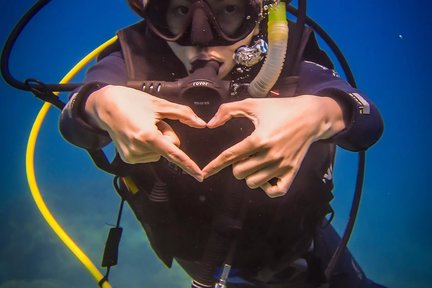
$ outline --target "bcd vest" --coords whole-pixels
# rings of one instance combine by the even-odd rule
[[[310,148],[291,187],[285,196],[271,199],[261,189],[249,189],[245,183],[234,178],[230,167],[225,168],[217,174],[200,183],[163,158],[157,163],[132,165],[129,174],[139,188],[139,192],[122,195],[127,201],[146,232],[152,247],[160,258],[167,266],[171,266],[173,257],[189,260],[200,260],[205,250],[206,244],[214,228],[229,234],[240,226],[237,249],[234,262],[235,266],[254,273],[267,265],[274,267],[288,263],[300,257],[309,247],[317,226],[330,210],[331,191],[333,187],[331,179],[322,179],[334,162],[335,144],[320,142],[315,142]],[[125,60],[129,81],[150,80],[174,81],[188,75],[185,68],[166,43],[151,34],[143,21],[118,32],[121,50]],[[242,140],[253,131],[253,126],[248,119],[238,118],[217,129],[193,129],[175,121],[167,121],[178,134],[181,141],[181,147],[201,168],[225,149]],[[318,47],[312,33],[306,33],[301,46],[302,53],[295,57],[296,61],[307,59],[328,66],[332,64]],[[286,83],[290,76],[283,71],[277,85],[283,95],[284,89],[290,89]],[[240,217],[238,203],[246,203],[247,208],[245,217],[238,223]],[[259,67],[253,69],[248,80],[253,79]],[[236,75],[227,76],[234,79]],[[288,52],[293,49],[289,45]]]

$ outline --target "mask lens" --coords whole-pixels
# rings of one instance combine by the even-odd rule
[[[166,19],[179,19],[180,14],[185,12],[188,6],[183,8],[179,6],[176,12],[174,8],[169,7],[173,1],[167,0],[152,0],[146,8],[144,15],[146,20],[149,24],[152,29],[160,36],[168,39],[166,40],[174,39],[179,33],[176,34],[172,29]],[[182,26],[186,26],[187,17],[184,17],[184,22]],[[184,0],[183,2],[190,6],[190,1]],[[173,2],[181,2],[176,0]],[[177,28],[181,28],[180,26]]]
[[[258,22],[260,10],[260,1],[231,0],[219,1],[212,1],[212,8],[217,24],[225,35],[230,38],[238,40],[242,39],[252,32]]]
[[[147,20],[152,30],[165,40],[172,41],[176,41],[189,33],[191,29],[191,25],[196,9],[202,9],[206,15],[206,20],[220,42],[228,44],[236,42],[247,36],[254,28],[258,20],[258,15],[260,11],[260,1],[254,0],[209,0],[205,1],[201,0],[152,0],[146,9],[145,14]]]
[[[191,1],[185,0],[171,0],[168,5],[165,17],[165,22],[167,23],[168,29],[172,35],[176,36],[182,34],[187,29],[190,24],[192,15],[192,5]]]

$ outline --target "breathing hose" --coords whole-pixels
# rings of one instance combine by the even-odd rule
[[[248,87],[249,94],[253,97],[265,97],[276,82],[282,70],[284,64],[288,42],[288,23],[286,17],[286,2],[281,1],[274,5],[270,6],[269,10],[268,31],[268,40],[269,48],[267,56],[263,65],[258,74]]]
[[[55,233],[59,237],[69,250],[73,253],[100,285],[103,288],[111,288],[109,282],[104,280],[104,276],[92,262],[88,257],[64,230],[51,213],[43,199],[38,186],[34,168],[34,155],[37,138],[42,124],[49,110],[52,105],[49,103],[45,103],[40,110],[32,127],[27,144],[26,157],[26,171],[28,183],[31,193],[38,208],[43,217]],[[60,84],[68,83],[76,74],[102,51],[116,40],[118,36],[115,36],[98,47],[76,64],[63,78],[60,82]]]

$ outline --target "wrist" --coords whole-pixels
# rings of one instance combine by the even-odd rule
[[[91,82],[82,86],[75,96],[70,100],[72,101],[71,106],[72,116],[76,118],[80,118],[86,123],[92,126],[97,126],[93,120],[89,111],[94,109],[88,109],[88,104],[90,96],[95,92],[108,85],[108,84],[100,82]]]
[[[320,124],[318,125],[319,129],[317,136],[317,140],[327,139],[331,137],[345,129],[346,125],[344,118],[346,108],[343,102],[338,101],[338,100],[331,97],[323,96],[318,96],[316,100],[318,104],[316,112],[321,116]]]
[[[89,90],[90,93],[86,96],[86,99],[84,105],[82,105],[83,113],[85,116],[87,121],[92,125],[103,129],[101,122],[100,116],[101,112],[106,105],[106,99],[107,91],[113,86],[109,85],[103,85],[98,88],[100,89]]]

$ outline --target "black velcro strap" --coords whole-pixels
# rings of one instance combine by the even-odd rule
[[[101,82],[91,82],[82,86],[78,92],[71,100],[71,110],[73,118],[82,120],[82,122],[89,126],[88,128],[96,131],[100,130],[100,133],[107,133],[101,129],[100,129],[89,124],[88,121],[87,116],[85,112],[85,105],[88,98],[92,93],[108,85],[108,84]]]
[[[102,262],[102,267],[108,267],[116,265],[118,261],[118,251],[123,229],[120,227],[115,227],[111,228],[107,239]]]
[[[98,282],[98,286],[101,287],[103,287],[103,284],[106,282],[108,282],[108,280],[106,276],[105,276]]]

